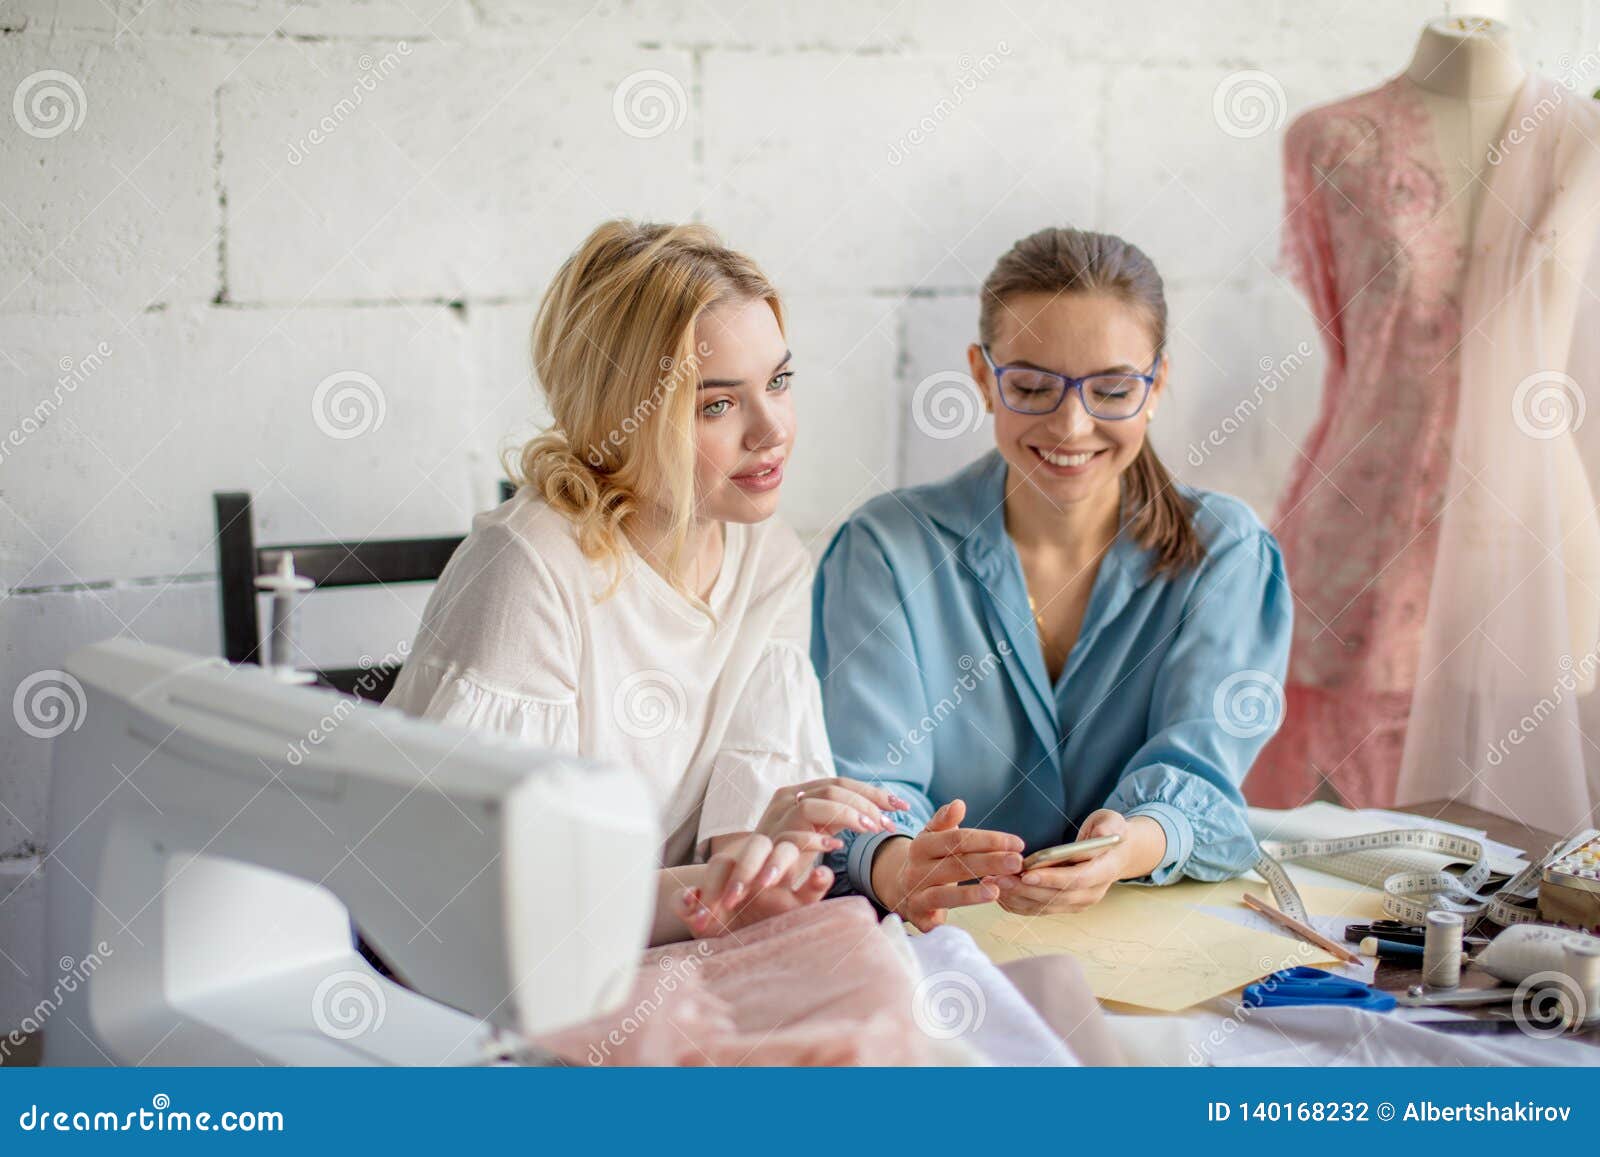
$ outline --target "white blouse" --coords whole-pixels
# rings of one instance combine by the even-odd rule
[[[715,624],[629,547],[622,560],[623,580],[608,598],[614,570],[581,554],[572,523],[526,486],[504,504],[474,517],[469,535],[452,555],[428,601],[416,641],[384,705],[446,724],[501,732],[542,747],[635,768],[653,788],[665,836],[661,863],[670,867],[705,857],[705,842],[718,835],[752,829],[777,788],[833,774],[818,684],[809,656],[812,564],[796,534],[776,521],[726,525],[723,563],[708,600]]]

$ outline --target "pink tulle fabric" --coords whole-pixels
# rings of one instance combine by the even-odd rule
[[[755,1066],[760,1065],[916,1065],[929,1061],[931,1040],[918,1028],[913,1012],[913,983],[864,898],[848,897],[798,908],[723,937],[672,945],[648,952],[639,968],[631,994],[617,1011],[534,1042],[573,1065]]]
[[[1411,83],[1400,76],[1366,93],[1305,112],[1291,125],[1286,137],[1283,260],[1322,329],[1329,358],[1320,411],[1274,522],[1295,596],[1295,629],[1286,690],[1286,720],[1246,781],[1246,795],[1257,806],[1292,807],[1310,800],[1325,775],[1350,806],[1383,806],[1393,801],[1426,615],[1456,415],[1464,245],[1427,112]]]

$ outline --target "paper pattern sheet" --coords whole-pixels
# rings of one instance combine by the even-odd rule
[[[1076,958],[1097,998],[1163,1011],[1176,1011],[1239,988],[1277,970],[1301,964],[1322,965],[1334,959],[1322,950],[1296,939],[1241,926],[1200,912],[1194,903],[1218,903],[1216,886],[1200,885],[1185,903],[1174,903],[1182,884],[1160,889],[1121,885],[1113,887],[1100,903],[1080,913],[1045,916],[1017,916],[991,904],[950,910],[949,922],[966,929],[997,964],[1027,956],[1067,953]]]

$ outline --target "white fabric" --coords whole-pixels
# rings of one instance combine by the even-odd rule
[[[772,519],[756,525],[726,524],[724,561],[707,603],[716,623],[630,550],[623,562],[623,579],[610,597],[613,569],[583,556],[570,522],[525,486],[505,504],[474,517],[471,532],[449,561],[427,603],[416,642],[385,705],[452,725],[501,733],[536,745],[635,768],[653,785],[666,837],[661,852],[664,867],[703,857],[707,839],[752,828],[777,788],[833,774],[818,685],[809,657],[811,562],[796,534]]]
[[[1225,1037],[1209,1059],[1218,1066],[1549,1066],[1600,1066],[1600,1047],[1573,1040],[1537,1039],[1512,1030],[1482,1035],[1454,1035],[1414,1024],[1388,1013],[1337,1007],[1279,1007],[1254,1010],[1239,1031]],[[1428,1009],[1428,1020],[1456,1019]]]
[[[1076,1067],[1079,1063],[1070,1050],[964,929],[946,925],[909,940],[922,974],[914,996],[917,1024],[931,1035],[958,1037],[971,1043],[995,1065],[1035,1067]]]
[[[1243,1008],[1235,998],[1221,997],[1177,1015],[1109,1014],[1106,1023],[1131,1064],[1147,1066],[1224,1066],[1303,1067],[1479,1065],[1600,1065],[1600,1047],[1574,1039],[1539,1039],[1510,1030],[1495,1034],[1453,1035],[1410,1022],[1468,1019],[1453,1008],[1397,1009],[1384,1013],[1330,1006]]]
[[[1600,801],[1600,749],[1589,738],[1600,724],[1596,640],[1600,600],[1600,527],[1595,514],[1596,473],[1600,470],[1600,414],[1595,413],[1600,373],[1600,103],[1536,74],[1524,85],[1508,116],[1499,161],[1489,167],[1462,291],[1461,379],[1452,455],[1416,689],[1397,791],[1400,803],[1452,797],[1545,830],[1566,832]]]
[[[931,1040],[930,1063],[942,1067],[988,1067],[994,1063],[974,1044],[958,1035],[949,1037],[935,1036]],[[890,944],[896,959],[914,986],[924,979],[920,963],[912,944],[913,938],[898,915],[890,913],[879,922],[879,934]]]

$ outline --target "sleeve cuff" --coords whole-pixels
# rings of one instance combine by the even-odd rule
[[[1172,883],[1180,879],[1193,850],[1194,838],[1192,825],[1188,817],[1172,805],[1157,801],[1148,801],[1134,807],[1125,813],[1129,818],[1143,815],[1154,819],[1160,824],[1166,839],[1166,852],[1161,863],[1147,878],[1150,883],[1160,885]]]
[[[903,832],[877,832],[858,837],[850,844],[846,861],[846,874],[851,886],[857,893],[866,897],[881,911],[887,911],[886,906],[880,901],[871,885],[871,871],[875,853],[885,840],[905,836]]]

